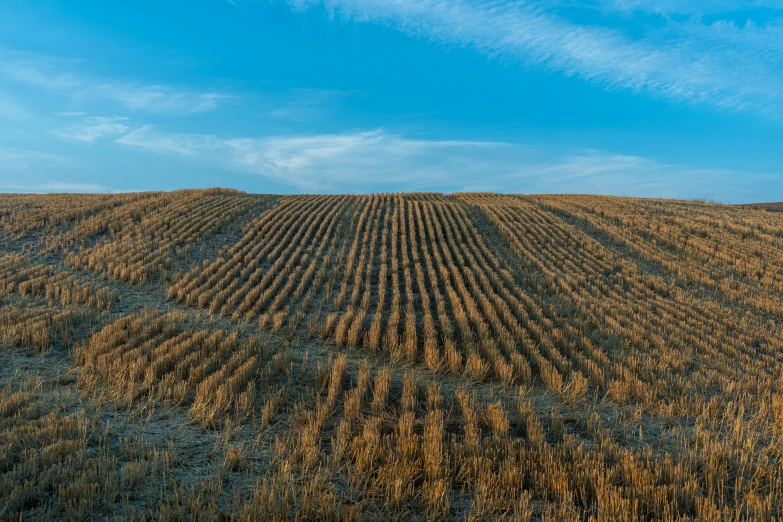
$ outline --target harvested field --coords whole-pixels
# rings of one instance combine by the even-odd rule
[[[264,196],[213,190],[85,196],[0,196],[0,519],[465,520],[781,520],[783,509],[783,216],[756,208],[680,201],[568,195],[414,194]]]
[[[779,212],[783,211],[783,202],[778,202],[774,203],[763,203],[749,204],[745,206],[749,208],[765,210],[773,212]]]

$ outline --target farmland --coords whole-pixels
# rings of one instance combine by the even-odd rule
[[[783,215],[761,209],[694,202],[569,195],[536,196],[485,194],[251,195],[229,189],[110,195],[0,195],[0,519],[431,520],[781,520],[783,512]]]

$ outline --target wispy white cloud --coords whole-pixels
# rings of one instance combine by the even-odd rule
[[[72,159],[62,155],[28,149],[3,146],[0,146],[0,173],[14,172],[17,173],[32,171],[42,168],[62,167],[72,163]]]
[[[745,181],[752,175],[747,172],[721,168],[703,168],[687,165],[663,163],[639,156],[606,153],[594,150],[578,150],[548,157],[522,168],[508,179],[524,179],[530,193],[589,193],[647,197],[686,198],[702,197],[729,202],[742,202],[759,201],[771,195],[758,188],[774,181],[775,175],[753,173],[754,184],[750,185]]]
[[[149,126],[118,139],[119,142],[156,152],[176,155],[201,163],[208,162],[216,167],[256,174],[282,182],[299,192],[367,192],[408,190],[521,192],[526,193],[599,193],[634,196],[679,197],[706,197],[728,201],[754,201],[770,196],[750,188],[744,182],[748,175],[744,172],[662,163],[638,156],[613,154],[592,150],[560,150],[524,144],[486,141],[436,140],[413,139],[389,133],[381,129],[337,134],[283,136],[258,138],[222,138],[212,135],[165,134]],[[763,176],[754,173],[754,179],[764,181]]]
[[[650,13],[669,14],[679,15],[729,13],[739,11],[746,11],[750,9],[783,9],[783,4],[778,0],[597,0],[597,3],[606,10],[627,11],[641,11]]]
[[[465,176],[470,169],[478,176],[479,157],[504,144],[489,142],[448,140],[417,140],[389,134],[381,130],[376,131],[336,134],[227,140],[230,163],[234,168],[272,177],[290,184],[303,191],[337,191],[362,192],[383,190],[424,189],[451,185],[455,173]],[[473,159],[468,163],[464,162],[468,157]]]
[[[116,188],[92,181],[91,176],[87,175],[83,171],[85,164],[77,158],[38,150],[0,146],[0,192],[48,193],[53,192],[86,193],[98,193],[117,192]]]
[[[11,192],[32,193],[100,193],[112,192],[109,188],[102,185],[90,183],[76,183],[56,181],[52,181],[33,184],[24,184],[4,183],[0,180],[0,189]]]
[[[126,132],[130,129],[126,124],[127,118],[123,117],[87,117],[79,124],[70,126],[63,130],[53,131],[58,136],[70,140],[80,141],[86,143],[93,143],[100,138],[110,136],[120,135]]]
[[[16,121],[23,121],[29,119],[29,113],[21,104],[4,92],[0,91],[0,119]]]
[[[117,139],[117,143],[138,147],[160,153],[167,153],[195,157],[226,148],[225,141],[211,135],[195,134],[170,134],[158,132],[153,125],[145,125]]]
[[[346,92],[334,89],[293,88],[295,89],[289,89],[287,98],[283,104],[271,112],[271,116],[293,120],[303,120],[312,119],[326,114],[330,106],[334,105],[337,101],[346,96]]]
[[[255,138],[222,138],[212,135],[163,133],[150,126],[145,126],[117,139],[117,143],[143,148],[154,152],[179,155],[202,161],[210,161],[227,168],[256,174],[275,179],[303,191],[311,192],[399,190],[404,186],[421,189],[446,185],[452,177],[450,170],[456,167],[465,157],[467,150],[495,148],[503,144],[491,142],[413,140],[389,134],[381,130],[349,133]],[[474,152],[472,165],[477,166],[477,160]],[[469,167],[463,166],[460,171],[463,175]]]
[[[674,21],[633,33],[614,26],[577,23],[542,4],[505,0],[325,0],[289,0],[295,10],[320,5],[334,15],[357,21],[383,24],[410,34],[442,43],[472,47],[485,54],[518,61],[529,67],[542,67],[582,78],[609,88],[623,88],[687,102],[702,103],[729,109],[749,109],[783,118],[783,52],[783,26],[773,20],[760,25],[749,22],[740,26],[729,21],[708,23],[695,18],[686,22]],[[643,6],[645,2],[629,0],[618,4]],[[673,8],[685,3],[669,0]]]
[[[155,113],[186,115],[209,111],[216,109],[222,101],[231,99],[230,95],[212,92],[197,92],[179,89],[175,87],[163,85],[143,85],[131,83],[104,83],[91,88],[86,88],[82,95],[90,95],[95,94],[118,102],[131,111],[143,111]]]
[[[162,114],[187,115],[214,110],[223,102],[232,98],[228,94],[210,91],[200,91],[185,87],[170,85],[120,81],[77,72],[85,68],[85,63],[81,61],[11,51],[0,48],[0,77],[41,89],[45,91],[67,97],[74,103],[79,104],[91,103],[97,99],[116,103],[128,110]]]

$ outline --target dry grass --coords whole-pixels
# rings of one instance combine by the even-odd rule
[[[770,520],[783,518],[783,393],[780,368],[783,361],[783,222],[777,214],[746,208],[686,202],[579,196],[503,196],[491,194],[260,197],[215,190],[91,197],[58,197],[0,196],[0,480],[0,519],[117,519],[358,520]],[[193,243],[228,244],[205,259],[193,254]],[[235,242],[224,230],[248,222]],[[163,284],[167,300],[148,281]]]
[[[109,236],[99,239],[96,245],[68,253],[67,261],[70,266],[86,269],[106,274],[116,279],[136,284],[154,281],[170,273],[178,261],[189,259],[194,249],[201,243],[254,208],[267,202],[269,198],[262,196],[250,196],[230,191],[208,190],[204,191],[185,191],[161,194],[152,198],[129,202],[110,213],[97,223],[86,220],[75,227],[74,233],[81,237],[100,237],[108,232]]]

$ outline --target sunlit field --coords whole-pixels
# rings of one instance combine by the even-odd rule
[[[0,519],[269,520],[770,520],[783,515],[783,214],[756,208],[694,202],[591,196],[521,196],[490,194],[383,194],[364,196],[272,196],[215,190],[109,195],[0,195]]]

